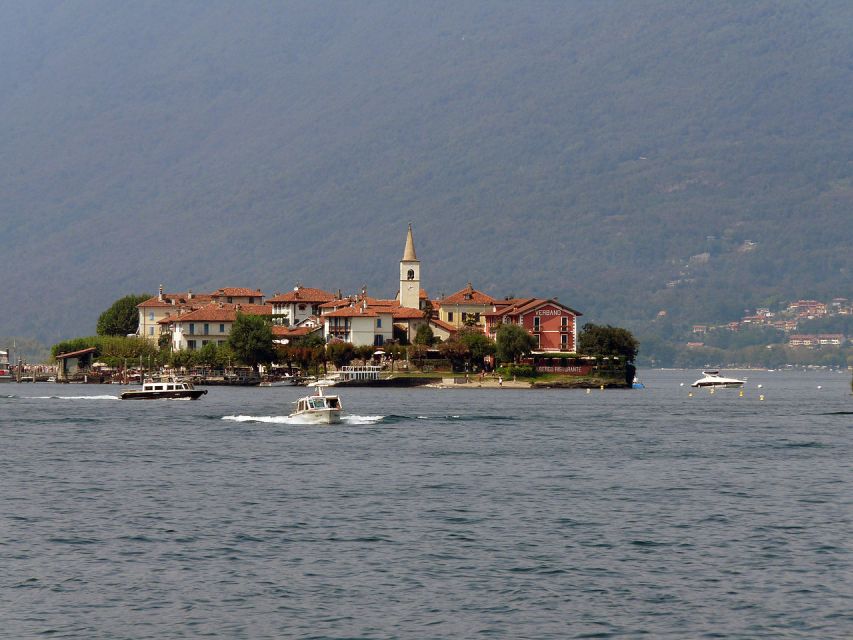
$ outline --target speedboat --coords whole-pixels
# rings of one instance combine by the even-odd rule
[[[340,399],[337,395],[324,395],[322,387],[318,386],[316,390],[316,394],[303,397],[295,401],[296,408],[289,416],[306,422],[316,424],[332,424],[341,422],[342,405]]]
[[[343,381],[343,379],[339,373],[333,373],[325,376],[311,383],[310,382],[311,386],[322,387],[334,386]]]
[[[707,370],[703,371],[704,377],[694,382],[691,386],[695,388],[702,388],[706,387],[715,388],[739,388],[744,386],[745,380],[732,378],[728,378],[721,376],[719,370]]]
[[[207,390],[199,390],[195,389],[192,383],[187,381],[179,382],[174,380],[160,381],[156,382],[147,379],[142,385],[142,389],[138,389],[123,391],[120,395],[120,399],[188,399],[195,400],[207,393]]]

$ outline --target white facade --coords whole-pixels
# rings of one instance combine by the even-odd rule
[[[327,341],[335,338],[351,343],[355,346],[380,346],[393,337],[393,316],[391,312],[383,313],[379,312],[362,315],[358,314],[353,314],[345,316],[324,316],[324,336]]]

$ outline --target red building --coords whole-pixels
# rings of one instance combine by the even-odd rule
[[[491,313],[486,313],[486,331],[490,337],[495,338],[498,328],[501,324],[510,323],[522,326],[538,340],[536,351],[549,352],[576,353],[577,348],[577,318],[583,314],[552,299],[527,298],[507,300],[496,303]]]

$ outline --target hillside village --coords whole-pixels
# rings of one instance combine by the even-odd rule
[[[739,320],[719,325],[709,325],[701,324],[693,325],[692,332],[698,339],[693,342],[689,342],[687,346],[702,347],[701,337],[715,331],[729,331],[736,332],[757,327],[765,327],[784,332],[788,346],[816,348],[824,346],[842,346],[848,343],[849,337],[843,333],[804,333],[799,330],[801,325],[806,321],[821,320],[838,317],[853,317],[853,303],[846,298],[836,297],[828,302],[812,300],[796,300],[776,312],[766,307],[755,309],[754,313],[747,313]]]
[[[169,294],[161,284],[157,295],[139,304],[139,336],[173,352],[198,350],[209,344],[221,345],[226,342],[238,313],[267,317],[271,321],[274,340],[280,345],[314,334],[321,335],[325,342],[342,341],[358,346],[382,346],[393,341],[412,342],[420,326],[427,325],[437,339],[446,341],[464,327],[478,329],[493,339],[500,324],[518,324],[534,337],[536,350],[547,353],[573,353],[577,351],[578,318],[582,314],[553,298],[527,297],[496,298],[474,288],[470,281],[461,291],[433,300],[422,286],[421,263],[416,254],[411,223],[406,235],[402,259],[399,264],[399,287],[395,299],[372,298],[365,288],[354,294],[345,295],[298,284],[290,291],[267,296],[260,289],[224,287],[210,293],[182,292]]]

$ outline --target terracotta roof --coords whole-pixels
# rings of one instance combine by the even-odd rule
[[[454,326],[449,323],[443,321],[439,319],[431,318],[429,323],[449,332],[454,333],[459,330]]]
[[[272,328],[272,332],[275,337],[302,337],[319,330],[319,328],[301,327],[287,327],[275,325]]]
[[[395,320],[416,319],[423,319],[424,315],[422,310],[404,307],[397,307],[390,310]]]
[[[215,292],[211,294],[211,297],[249,297],[262,297],[264,296],[263,292],[257,289],[226,287],[219,289]]]
[[[335,299],[335,295],[321,289],[298,286],[293,290],[282,294],[278,294],[267,300],[268,303],[273,302],[305,302],[309,303],[322,302],[327,302]]]
[[[250,315],[271,315],[271,309],[268,305],[248,304],[226,304],[214,303],[186,313],[172,315],[158,322],[161,324],[169,324],[173,322],[195,321],[232,322],[236,320],[237,311]]]
[[[154,296],[143,302],[137,305],[137,308],[151,308],[160,307],[160,308],[181,306],[190,304],[195,305],[203,305],[209,303],[212,299],[209,294],[191,294],[189,291],[184,293],[164,293],[161,301],[159,296]]]
[[[528,299],[514,299],[507,301],[507,305],[496,305],[496,311],[484,313],[488,317],[499,317],[507,315],[519,315],[536,309],[542,306],[549,305],[557,306],[572,313],[577,316],[584,315],[580,312],[575,310],[552,299],[526,298]]]
[[[440,301],[442,305],[459,304],[493,304],[497,301],[490,296],[482,292],[475,290],[469,282],[467,287],[451,295],[446,297]]]
[[[343,307],[351,305],[354,301],[348,297],[343,299],[334,299],[320,305],[320,309],[334,309]]]

